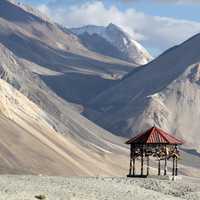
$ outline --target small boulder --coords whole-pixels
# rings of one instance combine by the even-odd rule
[[[44,200],[47,199],[46,195],[36,195],[35,198],[40,200]]]

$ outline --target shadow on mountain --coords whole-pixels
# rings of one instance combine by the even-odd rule
[[[36,39],[30,38],[25,36],[20,33],[9,34],[11,35],[1,33],[0,38],[0,42],[10,50],[17,56],[37,64],[44,67],[60,72],[66,72],[69,70],[79,71],[83,70],[87,70],[91,72],[93,71],[101,73],[114,74],[116,73],[123,74],[127,73],[131,68],[127,66],[116,64],[112,64],[103,62],[87,57],[75,54],[58,49],[52,47]]]
[[[21,8],[8,1],[4,0],[1,0],[0,3],[0,18],[2,18],[6,20],[11,21],[17,23],[15,22],[31,23],[31,22],[36,20],[41,23],[44,22],[42,19],[32,14],[25,11]]]
[[[183,158],[184,159],[180,160],[180,163],[184,165],[187,165],[193,167],[197,167],[197,169],[200,165],[200,152],[199,154],[196,150],[192,149],[189,149],[181,148],[181,155]]]
[[[196,151],[198,150],[193,149],[189,149],[181,148],[181,150],[187,153],[191,154],[200,158],[200,153],[198,152]]]
[[[94,34],[90,35],[86,32],[83,34],[79,35],[79,37],[84,45],[85,46],[90,50],[101,54],[106,56],[110,56],[116,58],[126,61],[128,60],[127,56],[123,55],[117,48],[107,41],[102,37],[101,38],[98,34]]]
[[[64,75],[54,76],[41,76],[42,80],[59,96],[68,101],[71,102],[78,104],[85,105],[89,104],[87,103],[97,95],[105,90],[105,88],[107,89],[117,83],[117,81],[109,80],[96,76],[77,73],[65,73]]]
[[[43,81],[59,96],[63,98],[68,101],[79,104],[86,105],[93,98],[116,83],[117,81],[102,78],[102,76],[109,76],[111,77],[116,74],[125,74],[132,68],[125,66],[114,64],[110,64],[103,62],[57,49],[53,48],[45,43],[35,39],[27,37],[21,34],[17,33],[11,34],[11,35],[0,33],[0,42],[17,56],[20,58],[22,58],[46,68],[53,70],[57,72],[60,72],[64,75],[54,76],[41,76]],[[86,73],[92,74],[88,76]]]

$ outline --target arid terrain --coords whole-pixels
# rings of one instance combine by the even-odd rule
[[[200,71],[199,62],[200,58],[199,49],[200,34],[194,37],[164,53],[152,61],[152,57],[145,48],[124,30],[112,23],[105,26],[85,26],[74,29],[67,28],[42,15],[37,9],[12,0],[0,0],[0,139],[0,174],[10,174],[58,176],[126,176],[129,166],[129,147],[124,142],[141,130],[154,124],[188,141],[181,149],[180,174],[184,175],[200,177],[199,168],[200,164],[198,124],[200,113],[199,109],[200,95],[199,89]],[[155,167],[155,162],[151,162],[151,167]],[[186,51],[188,56],[181,57]]]
[[[189,179],[183,176],[182,180],[172,181],[153,179],[132,179],[122,178],[84,177],[56,177],[22,176],[0,176],[0,194],[1,200],[35,200],[41,197],[47,200],[105,200],[103,199],[112,200],[122,200],[120,199],[128,200],[132,199],[143,200],[147,199],[150,200],[200,200],[200,179]]]

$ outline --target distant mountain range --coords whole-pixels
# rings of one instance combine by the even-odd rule
[[[187,145],[191,146],[199,151],[200,149],[200,144],[198,131],[200,127],[199,119],[200,115],[200,48],[200,33],[192,38],[176,47],[171,48],[149,64],[145,65],[138,69],[134,70],[125,77],[117,84],[99,95],[90,102],[90,110],[94,108],[94,113],[85,111],[86,115],[91,119],[108,130],[119,135],[130,136],[154,124],[173,133],[183,138],[187,141]]]
[[[129,35],[120,28],[114,24],[110,23],[107,27],[90,25],[79,28],[74,28],[70,29],[73,33],[77,34],[80,37],[83,44],[91,50],[102,54],[105,55],[117,58],[128,61],[134,63],[138,65],[142,65],[147,64],[150,60],[151,62],[152,58],[145,48],[143,47]]]
[[[200,114],[199,107],[200,92],[199,85],[200,36],[198,35],[182,44],[169,50],[154,60],[144,48],[118,26],[111,24],[106,27],[91,26],[69,29],[53,22],[33,8],[8,0],[0,0],[0,127],[1,142],[0,173],[15,173],[59,175],[126,175],[128,165],[128,149],[123,142],[127,139],[118,136],[130,137],[137,132],[154,124],[174,133],[187,141],[185,147],[194,148],[194,151],[183,151],[192,162],[187,160],[182,162],[185,166],[195,167],[199,165],[198,154],[193,152],[199,150],[198,119]],[[182,167],[182,173],[191,173],[191,168]]]

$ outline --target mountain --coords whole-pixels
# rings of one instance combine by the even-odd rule
[[[200,114],[200,52],[200,33],[185,42],[168,50],[152,62],[136,70],[134,70],[129,74],[119,83],[115,86],[98,95],[95,99],[90,102],[89,109],[84,111],[87,117],[108,130],[119,135],[127,136],[134,135],[135,133],[155,124],[160,127],[171,132],[185,140],[187,145],[199,151],[200,149],[199,133],[200,125],[198,121]]]
[[[134,66],[123,61],[100,55],[90,51],[84,47],[77,37],[63,28],[40,16],[34,9],[30,10],[20,4],[5,0],[0,0],[0,59],[0,123],[1,129],[0,133],[1,137],[0,149],[2,150],[0,172],[5,173],[18,173],[60,175],[115,175],[119,173],[124,174],[126,170],[124,164],[126,162],[127,148],[124,144],[124,139],[115,136],[91,122],[79,114],[82,107],[58,97],[56,89],[60,88],[64,88],[67,92],[73,88],[72,82],[68,85],[57,85],[57,87],[52,89],[51,85],[54,81],[63,80],[63,78],[72,75],[77,78],[87,79],[90,75],[92,78],[91,83],[95,78],[103,82],[103,76],[108,77],[108,81],[114,73],[122,76]],[[80,87],[76,85],[74,87]]]
[[[81,143],[80,143],[69,134],[64,136],[54,130],[49,121],[50,116],[29,100],[5,81],[0,78],[0,95],[1,99],[0,104],[0,125],[1,129],[0,131],[1,141],[0,145],[1,151],[1,155],[0,159],[1,163],[0,168],[0,173],[23,174],[32,174],[39,175],[37,174],[54,175],[99,175],[97,174],[111,175],[119,172],[123,173],[124,169],[122,163],[113,164],[110,157],[114,151],[104,148],[101,149],[97,144],[95,147],[95,141],[100,140],[103,142],[103,138],[95,140],[90,144],[88,139],[87,148]],[[101,162],[102,156],[104,156],[104,163]],[[108,139],[105,143],[109,144]],[[124,159],[118,157],[119,160]],[[113,169],[109,167],[113,165]]]
[[[0,162],[0,173],[59,175],[79,175],[83,176],[114,175],[120,176],[127,173],[128,163],[128,148],[124,143],[125,139],[114,135],[93,123],[80,114],[85,111],[96,117],[97,121],[105,122],[108,117],[95,107],[95,103],[106,90],[111,91],[128,81],[136,74],[146,70],[146,66],[141,66],[119,59],[103,55],[88,49],[79,38],[66,28],[52,22],[37,11],[21,4],[6,0],[0,0],[0,109],[0,134],[1,138],[0,147],[1,151]],[[194,171],[187,167],[199,167],[198,155],[189,150],[183,154],[186,155],[185,166],[181,166],[181,172],[192,174]],[[112,94],[113,96],[105,96],[99,107],[104,103],[117,100],[120,96],[126,98],[126,92]],[[138,80],[134,77],[135,87],[131,82],[129,86],[135,91],[138,81],[142,86],[142,80]],[[104,113],[110,108],[105,105]],[[120,117],[116,112],[116,117]]]
[[[120,79],[129,72],[133,68],[138,66],[136,64],[132,64],[122,60],[107,56],[91,51],[85,47],[77,36],[67,29],[50,21],[42,15],[36,10],[18,3],[13,3],[10,1],[2,0],[0,3],[0,42],[22,60],[30,63],[25,66],[35,73],[39,74],[41,79],[58,95],[66,100],[74,103],[83,105],[91,99],[98,93],[104,90],[114,84],[116,79]],[[98,85],[98,87],[88,89],[88,85],[94,85]],[[65,89],[61,89],[60,85],[65,85]],[[82,84],[83,80],[87,82],[87,84]],[[114,80],[112,83],[108,80]],[[34,67],[30,66],[34,63]],[[74,79],[70,79],[73,75]]]
[[[128,33],[124,32],[121,28],[112,23],[107,26],[107,27],[91,25],[80,27],[82,28],[72,28],[71,31],[79,36],[84,45],[86,46],[93,51],[109,56],[114,57],[134,63],[138,65],[142,65],[146,64],[152,60],[151,56],[145,48],[131,37]]]

